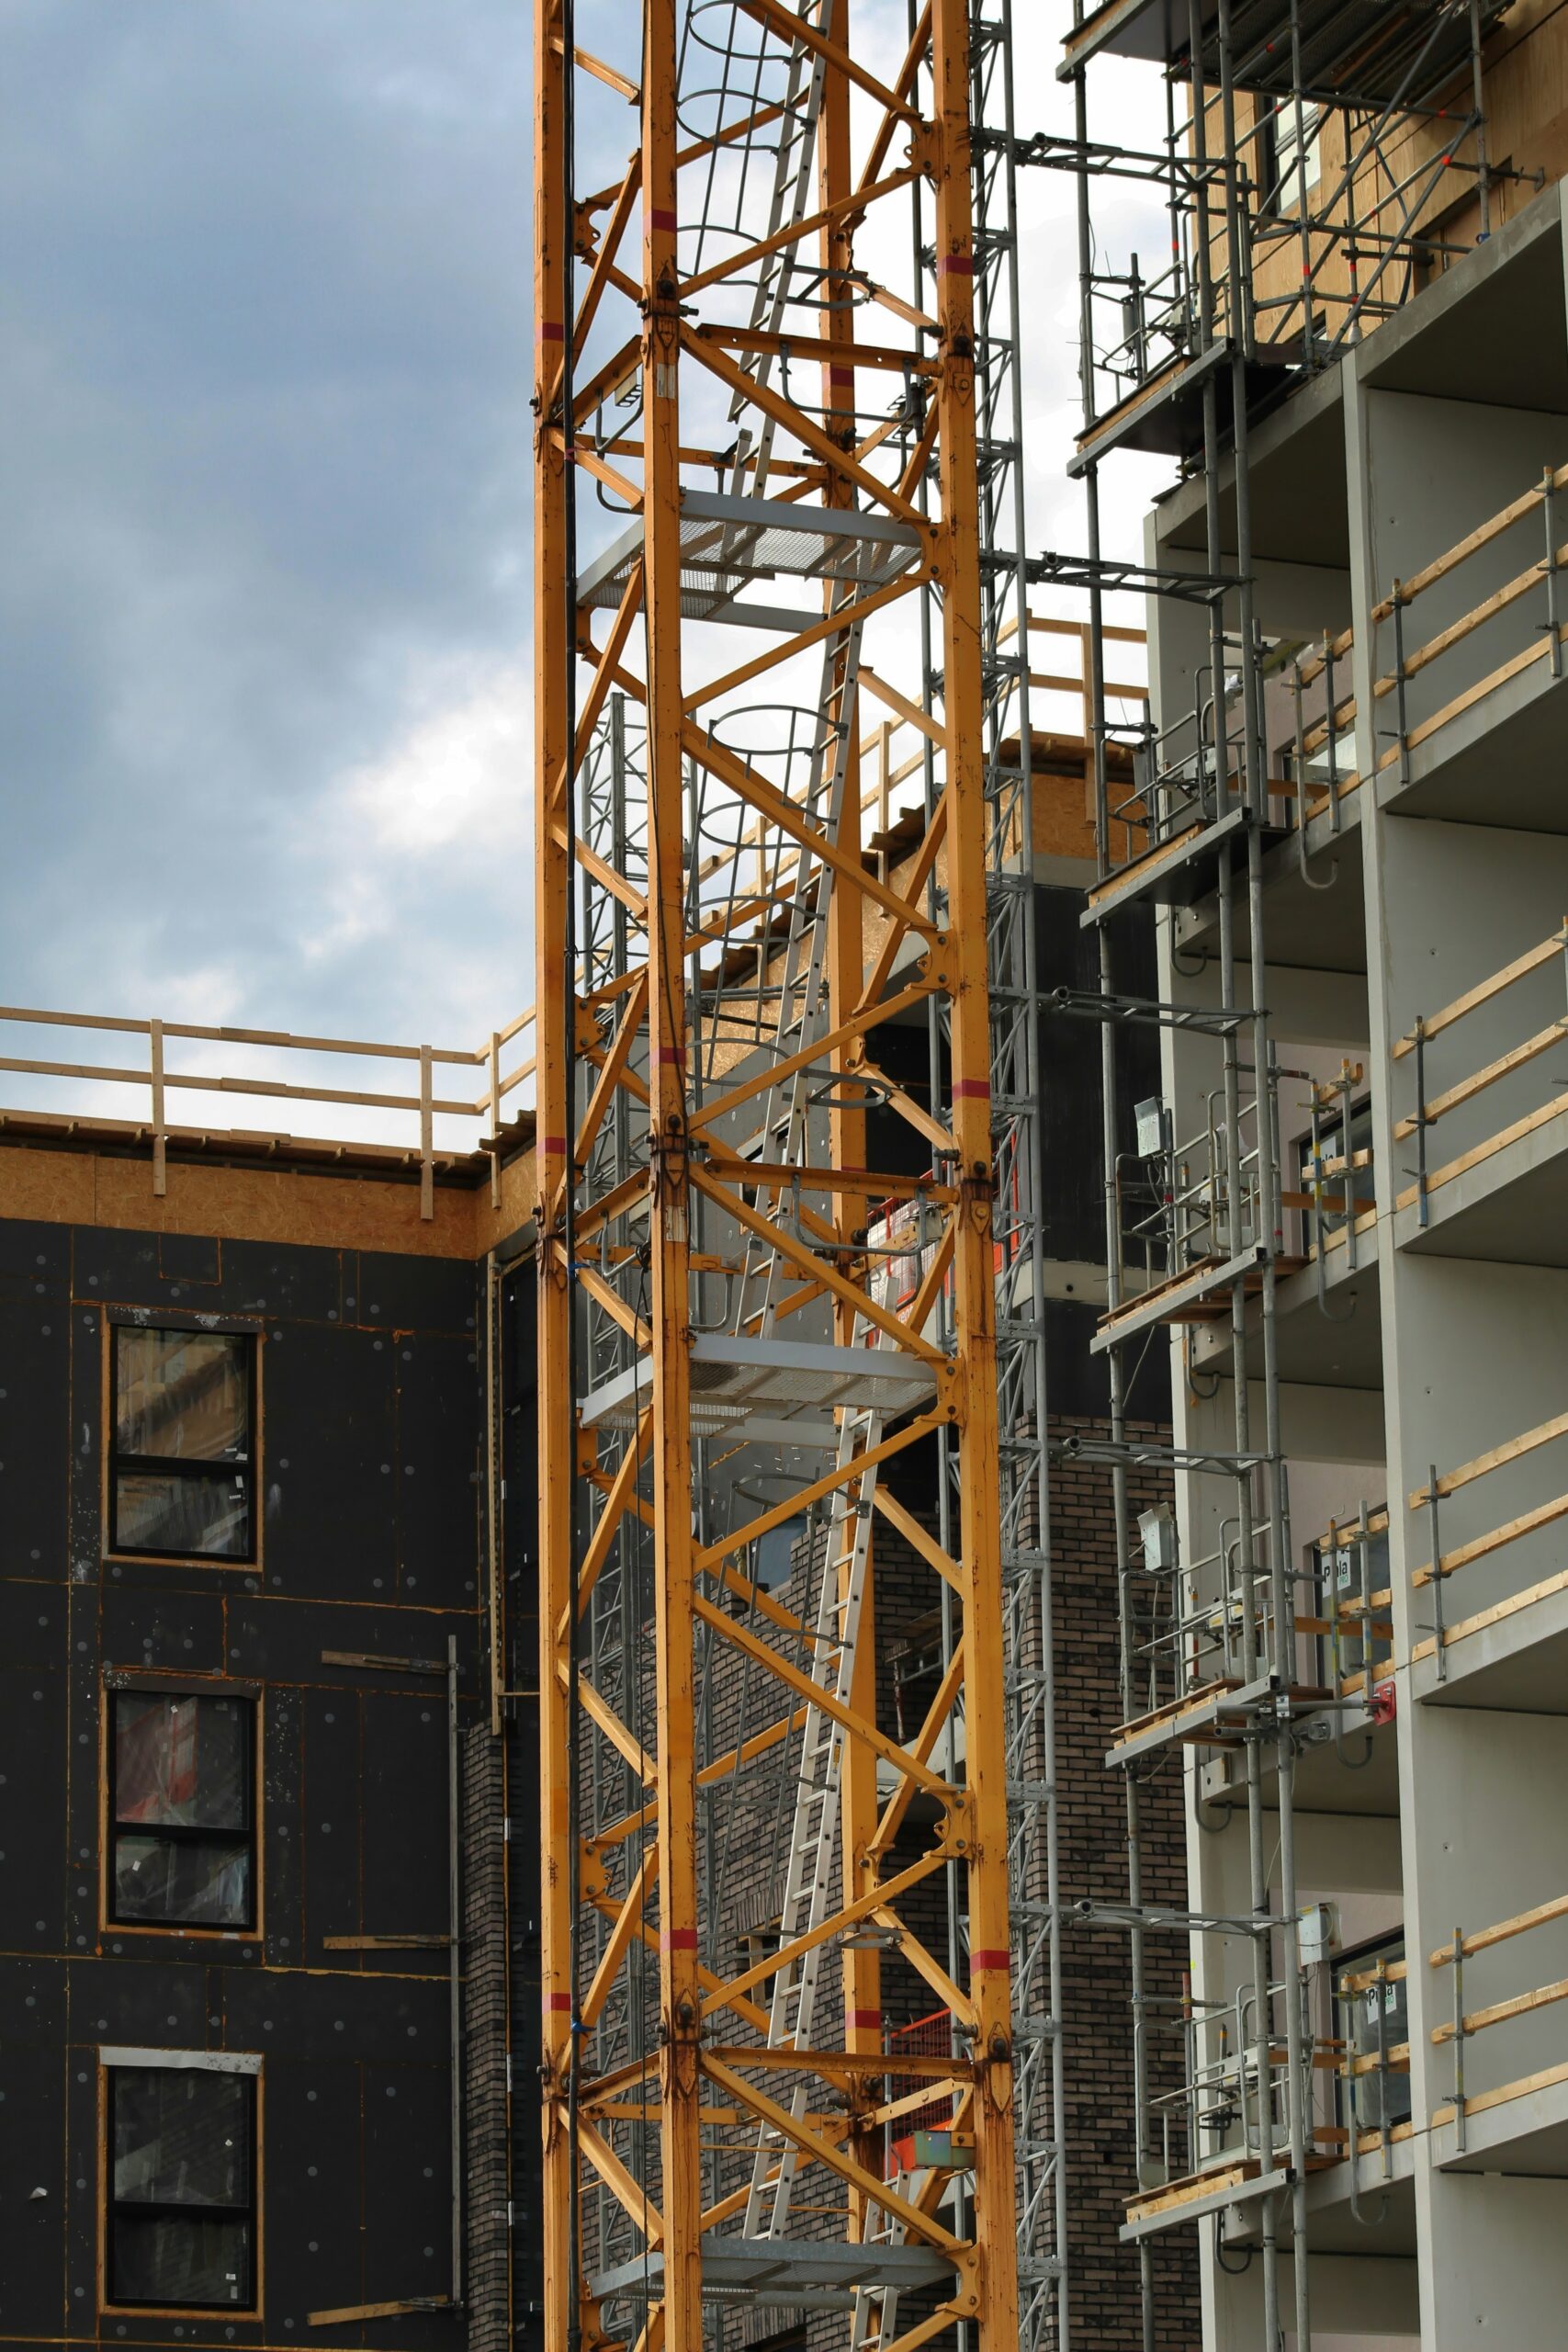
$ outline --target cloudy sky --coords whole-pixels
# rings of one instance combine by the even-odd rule
[[[5,999],[11,1002],[468,1043],[529,1000],[529,32],[527,0],[7,0],[0,17],[0,741],[8,849],[0,871]],[[1062,481],[1075,361],[1069,182],[1031,175],[1031,457],[1036,544],[1082,545],[1077,492]],[[1048,70],[1060,31],[1026,5],[1020,88],[1057,117]],[[626,109],[603,136],[630,145]]]

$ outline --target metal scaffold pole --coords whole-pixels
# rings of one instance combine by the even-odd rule
[[[1224,2288],[1225,2204],[1252,2209],[1239,2259],[1253,2265],[1263,2352],[1275,2352],[1289,2315],[1297,2346],[1311,2346],[1308,2171],[1325,2158],[1314,2085],[1339,2056],[1314,2037],[1301,1942],[1294,1827],[1300,1722],[1327,1698],[1309,1665],[1321,1627],[1317,1571],[1293,1558],[1281,1414],[1280,1301],[1289,1216],[1301,1214],[1325,1314],[1324,1223],[1282,1175],[1280,1055],[1269,1016],[1269,856],[1295,832],[1289,868],[1310,883],[1305,832],[1314,815],[1339,821],[1333,638],[1316,651],[1267,629],[1253,544],[1251,413],[1337,356],[1415,288],[1435,249],[1421,241],[1455,173],[1477,177],[1484,235],[1490,179],[1481,110],[1483,14],[1416,10],[1371,45],[1281,1],[1274,16],[1176,9],[1076,12],[1060,71],[1074,94],[1072,136],[1020,141],[1021,160],[1077,174],[1082,428],[1072,467],[1086,489],[1089,555],[1074,574],[1089,594],[1097,876],[1087,919],[1099,933],[1100,998],[1075,1007],[1101,1021],[1106,1306],[1094,1341],[1110,1385],[1109,1492],[1116,1550],[1121,1719],[1110,1746],[1125,1781],[1128,1903],[1085,1920],[1127,1945],[1138,2177],[1122,2234],[1138,2245],[1145,2352],[1165,2339],[1156,2255],[1165,2234],[1219,2215],[1208,2296]],[[1101,544],[1105,467],[1126,446],[1169,454],[1188,481],[1191,545],[1168,570],[1110,561]],[[1232,1838],[1247,1905],[1230,1916],[1155,1900],[1146,1876],[1145,1813],[1154,1781],[1179,1762],[1189,1826]],[[1165,139],[1144,149],[1091,139],[1089,97],[1096,58],[1118,51],[1159,62],[1164,84]],[[1107,597],[1141,588],[1151,619],[1150,708],[1134,728],[1109,717]],[[1094,192],[1108,182],[1139,186],[1164,211],[1169,266],[1151,276],[1098,230]],[[1168,1442],[1130,1442],[1132,1401],[1152,1343],[1168,1341],[1176,1427]],[[1124,994],[1122,936],[1142,922],[1160,948],[1157,998]],[[1419,128],[1469,67],[1474,107],[1451,138]],[[1130,1117],[1129,1040],[1160,1045],[1158,1086]],[[1135,1518],[1129,1470],[1163,1469],[1176,1503]],[[1293,680],[1293,729],[1278,680]]]
[[[1010,1847],[1012,1884],[1021,2343],[1032,2352],[1066,2352],[1071,2339],[1066,2121],[1066,2026],[1064,2018],[1056,1704],[1057,1662],[1051,1548],[1046,1307],[1046,1071],[1043,1055],[1029,612],[1014,32],[1012,0],[974,0],[971,38],[972,109],[976,129],[975,182],[983,654],[992,1035],[992,1115],[998,1171],[998,1336]]]

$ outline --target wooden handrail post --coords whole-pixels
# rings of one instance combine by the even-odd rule
[[[152,1137],[152,1190],[155,1197],[166,1194],[166,1142],[164,1048],[164,1023],[154,1017],[149,1022],[150,1068]]]
[[[500,1033],[492,1030],[489,1051],[490,1106],[491,1137],[491,1196],[492,1207],[499,1208],[501,1203],[501,1173],[499,1137],[501,1125]]]
[[[419,1049],[419,1148],[421,1170],[420,1182],[420,1214],[423,1221],[434,1219],[433,1048],[422,1044]]]

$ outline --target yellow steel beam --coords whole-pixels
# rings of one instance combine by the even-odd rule
[[[945,2227],[889,2188],[886,2181],[809,2128],[780,2104],[747,2082],[744,2076],[709,2052],[703,2063],[707,2075],[776,2132],[901,2222],[909,2235],[962,2259],[963,2245]]]
[[[700,2035],[693,1628],[694,1590],[688,1342],[691,1213],[686,1114],[685,903],[682,730],[677,108],[678,0],[644,0],[641,130],[643,206],[641,368],[643,395],[650,1130],[649,1251],[655,1526],[654,1659],[658,1735],[656,1790],[660,1834],[659,2029],[660,2159],[666,2232],[662,2304],[667,2342],[678,2352],[699,2352],[703,2338],[701,2257]]]
[[[579,2264],[571,2235],[574,2161],[567,2128],[572,2044],[570,1754],[572,1737],[561,1626],[571,1624],[571,1498],[575,1443],[568,1365],[572,1288],[561,1222],[570,1140],[571,1030],[567,1020],[566,924],[571,865],[544,790],[535,791],[536,910],[536,1043],[538,1317],[539,1593],[539,1697],[541,1851],[551,1859],[541,1890],[541,2066],[544,2170],[542,2205],[544,2296],[562,2342],[579,2310]],[[572,616],[568,614],[570,473],[559,431],[570,245],[561,0],[539,0],[534,13],[535,168],[534,263],[536,416],[534,453],[535,576],[535,777],[551,779],[565,767],[571,747]]]
[[[965,0],[932,0],[934,242],[942,363],[934,392],[941,417],[939,482],[944,526],[938,543],[949,819],[946,859],[955,980],[951,1004],[952,1113],[964,1203],[955,1229],[954,1276],[961,1404],[958,1431],[961,1565],[966,1664],[965,1776],[976,1828],[967,1870],[970,1988],[977,2017],[974,2215],[982,2294],[982,2345],[1015,2346],[1019,2328],[1014,2183],[999,1478],[992,1218],[994,1185],[990,1107],[983,737],[982,627],[976,441],[968,8]]]
[[[541,0],[536,27],[536,300],[542,1758],[545,1888],[546,2340],[559,2345],[581,2315],[585,2351],[604,2338],[568,2218],[585,2184],[659,2245],[663,2284],[648,2314],[646,2351],[702,2352],[702,2233],[748,2203],[732,2173],[705,2209],[704,2079],[793,2154],[762,2156],[759,2179],[778,2184],[797,2159],[832,2174],[842,2200],[835,2227],[864,2237],[878,2211],[954,2260],[956,2292],[898,2351],[914,2352],[959,2316],[978,2325],[979,2352],[1017,2344],[966,0],[932,0],[889,84],[871,72],[842,0],[808,20],[788,0],[742,0],[770,54],[808,53],[820,90],[814,190],[807,215],[752,230],[683,282],[677,242],[682,167],[747,137],[781,115],[769,107],[681,150],[676,103],[678,0],[642,0],[640,73],[629,62],[588,70],[637,99],[637,154],[621,181],[573,209],[565,189],[561,0]],[[846,1463],[797,1477],[744,1526],[695,1531],[690,1338],[705,1313],[693,1280],[700,1270],[741,1283],[733,1329],[765,1333],[807,1301],[829,1317],[836,1344],[874,1341],[929,1364],[935,1405]],[[682,466],[698,464],[710,433],[680,436],[682,378],[745,415],[738,481],[831,507],[894,515],[917,542],[908,571],[876,587],[827,582],[820,615],[705,684],[683,610]],[[874,1472],[942,1430],[956,1454],[957,1537],[948,1550],[891,1497],[883,1510],[953,1609],[954,1647],[916,1738],[903,1747],[877,1719],[877,1552],[872,1545],[860,1645],[844,1695],[796,1662],[843,1655],[733,1566],[734,1555],[817,1502],[842,1516]],[[719,1927],[700,1908],[696,1796],[796,1736],[809,1712],[840,1734],[837,1894],[806,1934],[738,1973],[705,1965],[698,1948]],[[974,2032],[964,2060],[897,2059],[883,2046],[881,1975],[889,1963],[863,1933],[838,1960],[840,2002],[820,1999],[798,2046],[728,2051],[704,2040],[705,2016],[766,2034],[768,2013],[750,1996],[809,1951],[875,1924],[908,1967]],[[758,991],[784,980],[776,922],[826,911],[825,1007],[797,1044],[784,1021],[772,1050],[716,1022],[699,1098],[688,968],[713,940],[753,957]],[[694,718],[814,649],[820,662],[834,815]],[[938,786],[896,886],[863,851],[856,707],[861,682],[930,746]],[[599,1921],[583,2025],[602,2031],[637,1946],[658,1951],[658,2049],[580,2087],[574,2161],[565,2101],[572,2039],[570,1861]],[[885,2178],[872,2086],[899,2074],[959,2084],[973,2193],[938,2220],[940,2188],[906,2197]],[[931,312],[887,292],[887,345],[855,343],[851,302],[831,290],[863,286],[854,256],[862,214],[924,174],[933,189],[937,292]],[[574,781],[616,687],[642,707],[648,818],[627,872],[574,832]],[[619,594],[603,651],[565,593],[569,486],[580,469],[637,505],[641,553]],[[635,1653],[602,1690],[573,1665],[579,1608],[633,1532],[650,1525],[651,1718],[644,1731]],[[599,1436],[581,1435],[567,1384],[572,1295],[639,1348],[646,1414],[619,1460]],[[807,334],[701,317],[702,297],[815,241],[828,299]],[[695,1707],[695,1636],[784,1687],[775,1719],[720,1747]],[[869,1295],[863,1223],[922,1189],[932,1203],[933,1252],[897,1313]],[[862,626],[934,589],[941,706],[889,669],[865,667]],[[730,881],[757,861],[757,891],[709,908],[710,865],[690,834],[687,768],[747,807]],[[950,1075],[927,1106],[881,1072],[874,1033],[900,1016],[946,1012]],[[910,1922],[906,1900],[938,1873],[957,1869],[970,1923],[969,1984],[955,1983]],[[732,1115],[760,1095],[782,1102],[836,1080],[781,1159],[744,1162]],[[573,1843],[568,1815],[568,1761],[583,1741],[643,1781]],[[626,967],[567,970],[568,894],[581,887],[614,900]],[[877,1102],[922,1137],[942,1181],[927,1185],[867,1168],[874,1080]],[[924,415],[862,436],[857,370],[919,379]],[[610,1102],[641,1098],[646,1069],[647,1167],[597,1176]],[[604,297],[636,295],[637,332],[599,367],[566,413],[570,356],[604,334]],[[924,1791],[944,1815],[938,1841],[904,1870],[882,1877],[912,1791]],[[626,439],[576,431],[635,372],[642,408]],[[931,1765],[962,1688],[966,1756],[955,1788]],[[626,2133],[656,2130],[657,2211],[634,2175]],[[574,1574],[572,1492],[580,1479],[604,1496]],[[951,1360],[924,1336],[939,1297],[949,1292],[956,1342]],[[581,233],[589,281],[574,322],[566,253]],[[820,2116],[813,2076],[851,2102],[843,2127]],[[583,1007],[616,1006],[613,1036],[577,1029]],[[775,435],[792,489],[761,480]],[[572,1094],[573,1056],[595,1064],[581,1109]],[[848,1601],[847,1537],[825,1571]],[[587,663],[587,687],[574,729],[570,663]],[[609,1894],[608,1857],[642,1838]],[[776,2068],[788,2106],[748,2078]],[[911,133],[909,163],[888,165],[900,127]],[[919,961],[885,1001],[902,956]]]

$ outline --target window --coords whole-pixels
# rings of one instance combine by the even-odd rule
[[[110,1917],[117,1924],[188,1924],[244,1930],[254,1924],[254,1702],[235,1697],[119,1690],[112,1694],[108,1788]]]
[[[1294,213],[1302,209],[1303,189],[1310,193],[1321,181],[1321,118],[1315,106],[1303,104],[1299,115],[1294,99],[1287,99],[1261,123],[1258,158],[1263,209],[1277,214]]]
[[[112,2304],[250,2309],[254,2305],[254,2178],[256,2060],[238,2064],[159,2052],[105,2053],[107,2116],[107,2280]]]
[[[255,1341],[251,1335],[130,1325],[112,1326],[113,1440],[110,1496],[110,1549],[117,1552],[249,1560],[254,1557],[253,1498]]]

